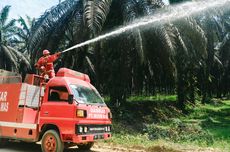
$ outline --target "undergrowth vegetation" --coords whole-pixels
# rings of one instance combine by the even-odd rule
[[[163,147],[169,151],[171,147],[175,150],[179,150],[184,148],[178,148],[178,144],[183,147],[191,146],[198,147],[219,149],[216,151],[230,151],[229,141],[230,143],[230,120],[229,116],[230,110],[230,100],[211,100],[209,104],[198,104],[196,105],[188,104],[187,109],[187,113],[185,114],[177,108],[176,100],[176,96],[167,96],[157,95],[159,96],[145,97],[130,97],[124,107],[112,107],[113,113],[113,139],[107,142],[122,145],[130,147],[148,150],[158,145],[158,142],[167,144]]]
[[[164,124],[154,124],[148,125],[146,132],[148,133],[150,141],[151,140],[163,139],[176,142],[194,142],[198,144],[201,143],[205,145],[212,145],[214,141],[213,137],[208,131],[203,129],[198,123],[185,123],[183,122],[179,119],[173,119],[173,120],[168,122]]]

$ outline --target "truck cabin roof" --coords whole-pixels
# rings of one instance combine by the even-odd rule
[[[47,86],[66,86],[72,84],[76,84],[81,85],[87,87],[91,86],[90,83],[79,79],[68,77],[61,77],[57,76],[48,81]]]
[[[66,68],[62,68],[57,72],[56,77],[53,78],[48,81],[47,85],[50,86],[59,86],[63,85],[76,84],[88,87],[91,86],[89,77],[88,76],[88,75],[75,71],[74,71]]]
[[[75,84],[83,85],[84,86],[89,87],[90,83],[90,80],[88,75],[75,71],[70,69],[64,68],[60,68],[56,75],[56,77],[50,79],[46,84],[46,85],[53,86]],[[44,82],[43,78],[42,77],[35,74],[27,74],[25,79],[24,82],[25,83],[33,85],[40,86],[40,84]]]

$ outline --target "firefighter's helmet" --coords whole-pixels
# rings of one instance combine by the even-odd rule
[[[43,50],[43,55],[49,55],[50,54],[49,50]]]
[[[45,67],[43,66],[41,66],[40,69],[41,71],[45,71]]]

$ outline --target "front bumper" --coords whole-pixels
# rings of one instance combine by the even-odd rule
[[[79,143],[92,142],[96,141],[100,139],[106,140],[111,138],[111,133],[103,133],[101,134],[91,134],[79,135],[75,135],[73,138],[73,143]]]
[[[93,124],[76,124],[75,127],[75,134],[63,134],[62,137],[63,141],[66,142],[78,143],[93,142],[99,140],[105,140],[110,139],[112,135],[111,134],[112,125],[110,124],[97,125]]]

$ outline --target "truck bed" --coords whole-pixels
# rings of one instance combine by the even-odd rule
[[[36,138],[37,132],[37,124],[39,104],[41,91],[40,87],[38,86],[33,85],[25,83],[11,83],[7,84],[0,84],[0,136],[6,137],[8,138],[25,139],[32,140],[34,141],[37,137]],[[2,99],[1,97],[2,94]]]

